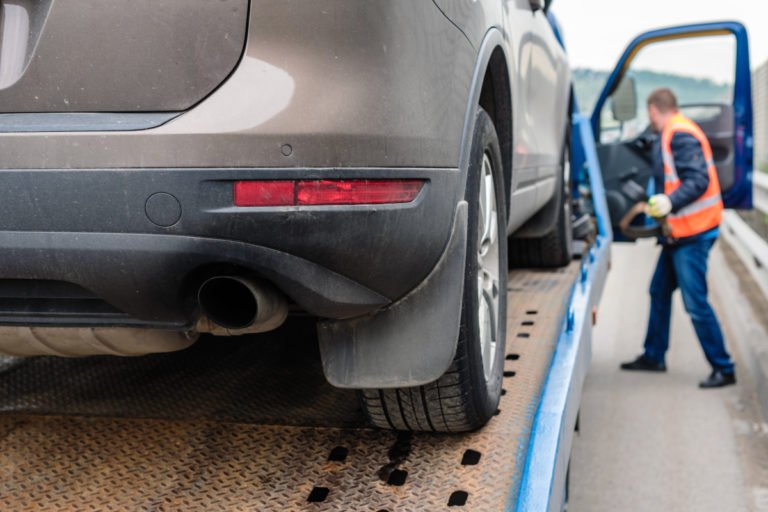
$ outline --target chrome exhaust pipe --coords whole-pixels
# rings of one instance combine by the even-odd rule
[[[288,315],[288,305],[285,296],[271,284],[262,280],[238,276],[216,276],[205,281],[198,290],[197,299],[203,313],[196,324],[196,331],[223,336],[228,336],[271,331],[282,325]]]

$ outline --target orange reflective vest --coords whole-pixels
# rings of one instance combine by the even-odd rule
[[[697,139],[701,146],[706,163],[709,179],[709,185],[705,192],[691,204],[685,206],[675,213],[668,216],[667,221],[671,230],[671,237],[677,239],[697,235],[718,226],[722,220],[723,206],[718,178],[710,144],[705,134],[697,124],[678,112],[667,122],[662,131],[661,138],[661,146],[664,169],[664,192],[668,197],[682,184],[676,172],[674,157],[671,148],[672,139],[675,134],[682,132],[690,134]]]

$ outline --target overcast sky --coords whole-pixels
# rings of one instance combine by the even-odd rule
[[[587,67],[602,70],[612,69],[626,46],[636,35],[647,30],[667,26],[711,21],[728,20],[740,21],[746,26],[750,37],[751,64],[753,68],[768,60],[768,0],[731,0],[727,1],[705,0],[554,0],[552,8],[562,27],[572,67]],[[679,55],[687,50],[684,46],[679,46],[675,52],[655,51],[651,60],[651,46],[644,60],[656,63],[654,67],[660,71],[673,71],[677,68],[683,74],[696,74],[722,81],[723,66],[712,66],[712,62],[724,62],[729,56],[727,44],[708,45],[706,54],[699,54],[693,46],[687,49],[689,58],[682,62]]]

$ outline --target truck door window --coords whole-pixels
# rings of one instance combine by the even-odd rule
[[[730,105],[733,99],[736,47],[734,35],[728,34],[684,39],[675,39],[655,42],[641,48],[631,61],[625,75],[634,78],[637,94],[637,113],[634,119],[622,122],[614,118],[613,96],[606,102],[600,114],[600,143],[613,143],[634,139],[648,127],[648,121],[645,100],[654,88],[669,87],[678,96],[678,101],[684,112],[694,118],[699,114],[705,117],[712,116],[714,105]]]

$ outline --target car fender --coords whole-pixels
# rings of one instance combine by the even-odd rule
[[[459,333],[464,279],[456,279],[456,275],[463,275],[465,270],[467,226],[467,204],[464,198],[477,110],[485,74],[494,50],[500,48],[506,52],[502,32],[492,27],[485,35],[477,53],[468,94],[459,157],[459,168],[461,175],[455,198],[457,206],[450,238],[443,254],[431,272],[417,288],[390,306],[374,314],[342,321],[322,321],[318,323],[318,335],[323,368],[327,379],[334,386],[353,389],[389,388],[421,385],[437,380],[449,367],[455,354]]]

